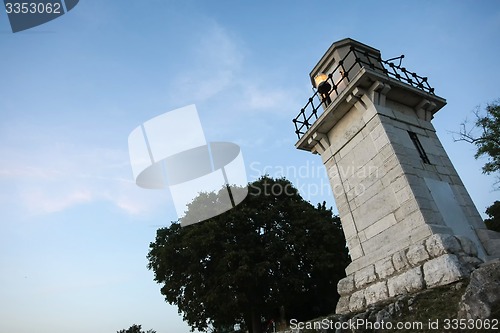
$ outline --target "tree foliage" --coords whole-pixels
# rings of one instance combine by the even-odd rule
[[[156,331],[152,330],[151,329],[145,332],[141,330],[142,326],[140,325],[133,324],[132,326],[127,329],[123,329],[119,331],[116,332],[119,333],[156,333]]]
[[[500,232],[500,201],[495,201],[493,205],[492,205],[486,209],[486,213],[489,217],[490,218],[484,220],[485,223],[488,228],[488,229]]]
[[[500,171],[500,100],[487,105],[485,111],[486,111],[486,115],[481,115],[478,108],[474,113],[476,119],[472,128],[467,128],[467,122],[461,123],[461,127],[458,140],[467,142],[475,145],[477,149],[475,154],[475,158],[486,156],[488,159],[483,168],[483,173],[488,174],[498,172]]]
[[[179,312],[193,329],[206,330],[210,328],[218,332],[237,323],[254,333],[262,332],[262,320],[278,319],[283,309],[288,318],[305,320],[332,312],[338,299],[336,284],[345,275],[344,270],[349,262],[345,241],[339,218],[323,205],[315,207],[303,199],[288,180],[263,177],[249,185],[249,195],[241,204],[223,214],[202,222],[182,228],[178,222],[158,230],[155,241],[150,244],[148,268],[154,272],[154,280],[162,285],[161,291],[167,302],[177,305]],[[213,206],[217,193],[205,193],[199,195],[190,205],[187,213],[199,211],[198,207]]]

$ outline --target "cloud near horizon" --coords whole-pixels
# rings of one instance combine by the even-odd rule
[[[154,212],[168,200],[167,195],[154,191],[152,193],[138,188],[133,181],[132,174],[128,159],[128,152],[117,149],[71,144],[51,145],[46,138],[47,142],[38,142],[36,147],[9,147],[4,143],[0,148],[0,154],[5,157],[0,169],[0,181],[4,193],[0,197],[1,205],[17,206],[25,213],[32,215],[57,213],[78,205],[99,202],[108,202],[124,213],[130,215],[149,214]],[[12,142],[11,139],[3,142]]]

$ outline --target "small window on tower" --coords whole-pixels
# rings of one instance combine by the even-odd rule
[[[408,132],[410,137],[418,152],[420,157],[425,164],[431,164],[429,159],[425,152],[421,143],[418,138],[417,134],[413,132],[409,131]]]

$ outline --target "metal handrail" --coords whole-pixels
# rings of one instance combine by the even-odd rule
[[[412,72],[401,66],[404,55],[383,61],[380,57],[366,51],[358,49],[354,46],[351,46],[349,51],[338,63],[334,70],[328,74],[327,81],[331,87],[328,96],[334,95],[334,99],[341,93],[358,72],[352,74],[353,68],[357,65],[379,71],[394,79],[430,94],[434,95],[434,89],[429,85],[427,77],[418,76],[415,72]],[[316,90],[314,94],[309,98],[307,103],[300,111],[298,115],[292,120],[295,126],[295,131],[299,140],[319,117],[319,109],[324,103],[327,107],[327,101],[319,97],[319,92]],[[354,63],[346,69],[345,63],[347,58],[354,56]],[[399,59],[399,64],[392,62]],[[315,98],[319,99],[315,105]]]

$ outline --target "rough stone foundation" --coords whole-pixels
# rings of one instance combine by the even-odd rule
[[[327,332],[346,333],[419,332],[474,332],[497,331],[500,318],[500,260],[496,259],[481,265],[471,273],[469,278],[446,285],[424,290],[416,293],[399,296],[369,306],[361,312],[344,314],[334,314],[312,320],[298,325],[290,320],[290,326],[279,332],[286,333],[323,333]],[[444,323],[447,318],[451,322],[456,320],[469,323],[468,330],[445,330]],[[411,324],[403,329],[397,329],[397,323]]]
[[[372,304],[402,295],[414,293],[425,289],[448,284],[468,277],[473,270],[480,265],[483,261],[477,257],[478,253],[476,246],[470,239],[462,236],[455,236],[444,234],[435,234],[422,241],[406,249],[395,253],[346,277],[339,281],[337,288],[341,297],[337,305],[336,313],[343,314],[362,311]]]

